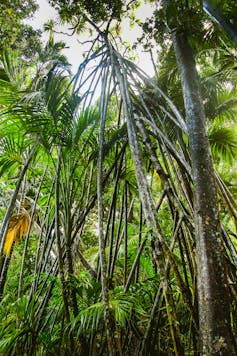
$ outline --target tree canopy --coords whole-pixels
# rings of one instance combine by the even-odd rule
[[[29,58],[33,56],[40,48],[40,31],[32,28],[33,27],[23,22],[32,17],[35,13],[38,7],[36,1],[32,0],[28,0],[24,1],[20,0],[10,0],[1,2],[0,7],[0,34],[1,38],[0,53],[2,53],[2,51],[5,47],[9,47],[20,50],[23,55]]]

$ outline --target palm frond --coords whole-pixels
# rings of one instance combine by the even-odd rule
[[[20,89],[21,86],[24,81],[24,71],[22,66],[22,62],[18,60],[18,53],[10,50],[9,49],[5,49],[2,56],[2,62],[5,74],[5,76],[8,80],[16,89]]]
[[[236,131],[231,127],[218,127],[218,126],[210,129],[209,134],[208,134],[212,152],[214,156],[218,161],[220,157],[222,157],[229,162],[231,162],[236,158],[237,150],[237,144]]]
[[[0,176],[6,173],[6,172],[10,173],[10,169],[18,167],[24,160],[25,156],[27,152],[27,148],[31,142],[24,138],[18,134],[14,134],[11,127],[8,127],[6,131],[5,128],[1,135],[3,135],[0,139],[0,146],[1,144],[0,153]],[[10,131],[8,134],[8,129]]]
[[[75,318],[70,327],[70,332],[75,332],[75,329],[77,329],[77,334],[79,335],[83,332],[90,333],[97,330],[103,318],[104,308],[103,302],[102,301],[94,304],[86,308],[79,312],[78,316]]]
[[[218,105],[216,108],[215,113],[215,117],[217,117],[220,123],[221,122],[227,121],[231,121],[234,123],[236,122],[237,106],[237,104],[236,93],[226,93],[228,94],[224,96],[223,94],[218,96]],[[227,96],[227,100],[222,100],[226,97],[225,96]]]

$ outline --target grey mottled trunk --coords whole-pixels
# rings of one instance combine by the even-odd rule
[[[217,355],[235,355],[231,330],[229,302],[226,276],[224,265],[221,237],[221,229],[217,201],[217,194],[215,178],[208,140],[205,129],[205,114],[200,91],[198,75],[190,46],[185,33],[173,33],[173,42],[176,56],[181,76],[181,80],[188,127],[188,132],[192,164],[195,195],[195,215],[198,281],[199,316],[202,345],[202,354],[207,355],[219,354]]]

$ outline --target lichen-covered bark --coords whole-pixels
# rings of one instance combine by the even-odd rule
[[[205,355],[235,355],[234,344],[231,331],[228,291],[222,249],[220,220],[219,219],[217,200],[217,194],[213,167],[208,140],[205,130],[205,115],[199,85],[199,81],[194,59],[193,60],[192,52],[185,33],[173,33],[173,43],[180,72],[186,115],[192,164],[193,176],[195,195],[195,210],[196,240],[198,275],[198,284],[199,314],[200,330],[202,342],[202,353]]]

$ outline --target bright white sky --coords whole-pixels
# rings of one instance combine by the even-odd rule
[[[70,37],[63,35],[55,34],[55,40],[58,41],[60,40],[65,42],[69,48],[65,49],[64,52],[72,66],[73,73],[75,73],[79,65],[83,60],[82,53],[87,50],[90,46],[82,45],[77,41],[78,37],[74,36]],[[40,7],[34,18],[28,22],[35,28],[42,28],[43,24],[51,19],[56,20],[58,15],[55,10],[48,4],[47,0],[37,0]],[[138,58],[137,63],[148,75],[153,76],[154,72],[149,53],[144,53],[142,49],[137,51]],[[138,27],[130,29],[127,21],[124,21],[122,25],[123,31],[123,36],[124,40],[130,41],[132,43],[141,35],[141,31]],[[137,12],[138,17],[143,20],[151,15],[152,11],[151,6],[147,4],[142,6]],[[62,28],[59,28],[59,31],[68,32],[66,27]],[[83,36],[79,41],[84,41],[87,39]]]

